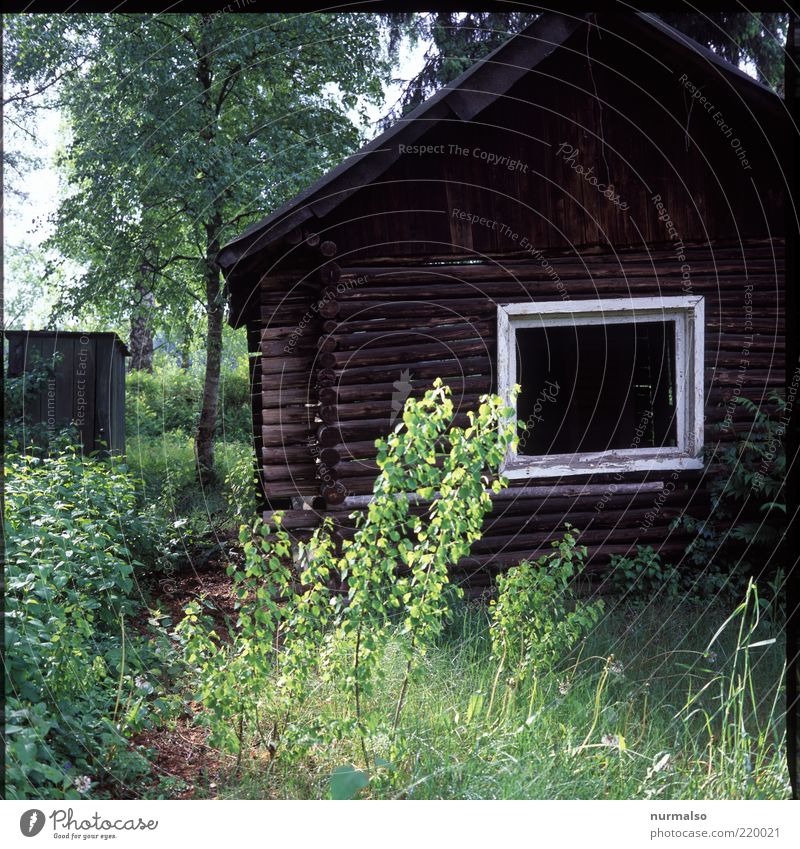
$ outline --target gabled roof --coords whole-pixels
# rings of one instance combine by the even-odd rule
[[[400,157],[400,144],[410,145],[437,122],[447,119],[469,121],[510,89],[513,84],[548,57],[578,29],[588,24],[591,16],[601,28],[604,14],[567,15],[555,12],[547,12],[454,80],[306,189],[262,220],[252,225],[221,249],[217,259],[227,277],[241,260],[268,249],[290,232],[310,220],[325,216],[360,188],[376,179]],[[682,60],[695,65],[701,64],[706,74],[710,64],[720,77],[734,86],[742,97],[772,108],[782,108],[782,101],[772,90],[689,37],[649,13],[632,12],[614,16],[614,23],[625,22],[635,33],[647,34],[683,52]]]

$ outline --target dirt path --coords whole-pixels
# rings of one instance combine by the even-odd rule
[[[197,715],[202,709],[202,705],[190,701],[185,712],[169,726],[140,733],[131,741],[133,746],[147,749],[152,768],[152,784],[148,793],[177,799],[216,797],[222,775],[235,764],[236,758],[207,745],[208,730],[197,723]],[[208,561],[200,570],[190,566],[158,581],[151,588],[152,597],[151,606],[169,616],[173,628],[183,617],[183,608],[191,601],[203,597],[214,606],[205,611],[214,619],[219,635],[226,633],[226,619],[231,620],[235,617],[235,596],[232,579],[226,573],[224,563],[218,560]],[[144,621],[140,625],[147,627]]]

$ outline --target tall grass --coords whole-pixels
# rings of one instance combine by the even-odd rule
[[[491,657],[486,607],[476,604],[460,604],[439,644],[428,653],[410,690],[398,739],[379,734],[370,743],[374,753],[391,764],[377,771],[361,795],[375,798],[456,799],[570,799],[619,798],[714,799],[786,798],[789,794],[781,710],[783,674],[782,647],[776,624],[760,620],[756,589],[752,587],[734,612],[687,603],[671,607],[612,608],[585,644],[546,674],[529,673],[522,681],[503,672],[496,686],[497,668]],[[221,795],[233,798],[325,798],[333,769],[359,759],[356,740],[345,740],[337,748],[313,749],[301,762],[283,762],[279,745],[274,759],[255,743],[239,772],[228,776]],[[388,677],[377,708],[391,716],[403,674],[398,635],[386,658]],[[340,709],[334,689],[319,684],[315,699],[305,708],[310,718],[335,717]]]

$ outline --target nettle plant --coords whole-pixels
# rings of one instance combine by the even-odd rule
[[[232,568],[241,606],[237,628],[230,643],[203,629],[200,604],[191,605],[180,628],[190,662],[200,674],[200,698],[211,709],[222,730],[218,737],[243,740],[243,717],[255,718],[260,704],[270,713],[273,738],[280,736],[283,755],[289,758],[311,746],[356,738],[367,770],[386,763],[369,751],[377,737],[396,741],[408,689],[425,648],[439,635],[448,614],[450,599],[461,591],[449,583],[448,567],[469,553],[472,544],[480,538],[483,519],[491,507],[490,490],[498,492],[507,482],[497,474],[503,459],[516,438],[514,413],[498,396],[483,396],[467,427],[452,427],[454,412],[450,389],[438,379],[422,399],[407,399],[401,421],[388,438],[377,441],[379,473],[367,511],[354,515],[355,533],[338,543],[329,517],[306,544],[295,545],[276,517],[277,531],[258,522],[241,530],[245,559],[244,570]],[[319,681],[335,690],[349,708],[332,718],[319,718],[315,726],[292,720]],[[392,711],[388,715],[373,707],[385,681],[385,650],[399,626],[404,669]],[[288,565],[294,549],[294,562],[304,564],[299,575]]]
[[[643,603],[650,604],[655,597],[660,597],[662,601],[675,602],[681,597],[683,588],[680,571],[673,566],[663,562],[658,552],[651,546],[637,545],[635,554],[628,556],[615,554],[611,556],[608,582],[612,589],[627,601],[639,604]]]
[[[490,612],[492,653],[499,661],[497,680],[504,669],[511,670],[515,679],[520,682],[529,672],[541,673],[550,670],[572,650],[597,622],[603,610],[603,601],[587,603],[575,598],[574,579],[583,571],[587,548],[577,544],[577,532],[567,523],[563,539],[551,542],[553,551],[532,562],[524,561],[497,578],[498,596],[491,603]]]

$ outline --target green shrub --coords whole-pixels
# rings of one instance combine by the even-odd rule
[[[628,601],[643,602],[648,603],[661,594],[662,600],[677,600],[684,588],[679,571],[671,566],[663,563],[659,554],[650,546],[638,545],[634,556],[612,555],[610,563],[610,571],[608,581],[612,589]]]
[[[250,442],[225,442],[218,444],[216,451],[217,478],[221,483],[213,488],[201,488],[197,480],[193,437],[176,431],[153,437],[128,437],[126,460],[136,484],[142,510],[158,512],[181,524],[181,548],[189,548],[196,541],[206,537],[215,537],[222,527],[238,527],[237,514],[246,515],[249,520],[255,513],[254,454]]]
[[[126,431],[129,436],[154,440],[167,434],[195,435],[203,389],[203,373],[198,370],[183,369],[167,357],[156,357],[153,373],[138,371],[129,372],[126,379]],[[232,366],[224,365],[221,373],[219,407],[216,437],[219,441],[249,442],[252,438],[252,415],[247,354],[236,358]]]
[[[379,769],[382,760],[369,751],[375,738],[395,739],[411,679],[427,646],[439,636],[450,605],[448,567],[469,552],[471,544],[480,537],[483,518],[492,505],[487,486],[498,491],[504,482],[496,479],[497,470],[514,435],[510,412],[497,397],[485,396],[467,428],[452,427],[454,411],[449,389],[437,381],[421,400],[408,399],[401,422],[386,440],[377,440],[379,473],[367,514],[358,514],[355,536],[335,545],[330,518],[308,543],[297,546],[296,562],[304,564],[298,577],[286,563],[294,545],[285,530],[271,531],[261,523],[240,530],[245,558],[244,569],[231,568],[241,604],[237,630],[227,643],[203,622],[201,604],[192,604],[178,630],[184,643],[187,661],[196,671],[198,696],[212,712],[215,738],[242,749],[246,723],[260,729],[259,706],[266,706],[275,737],[279,735],[282,757],[288,759],[312,746],[331,746],[344,739],[357,739],[365,769]],[[403,670],[392,715],[374,711],[373,703],[384,683],[382,660],[396,627],[402,635]],[[320,715],[311,723],[294,719],[310,695],[310,682],[315,674],[334,689],[344,709],[336,716]],[[431,502],[422,514],[414,508],[413,495]],[[347,594],[338,593],[338,579],[346,580]]]
[[[155,518],[138,514],[134,484],[120,461],[84,458],[74,449],[46,458],[14,455],[6,458],[6,714],[6,791],[11,798],[76,798],[82,795],[104,795],[141,777],[148,769],[147,761],[128,746],[130,736],[168,713],[171,700],[162,694],[173,660],[167,636],[140,637],[130,624],[142,608],[136,574],[146,567],[139,557],[156,547],[159,530]]]
[[[497,577],[498,596],[490,604],[492,652],[502,668],[510,668],[520,679],[530,670],[542,672],[550,669],[563,660],[599,619],[603,609],[602,600],[589,604],[575,598],[573,582],[583,569],[586,547],[578,545],[571,526],[567,525],[563,539],[552,543],[554,551],[533,562],[525,561]]]
[[[55,368],[62,355],[57,352],[51,358],[34,360],[29,366],[29,370],[18,376],[5,376],[3,388],[4,404],[4,432],[5,448],[15,451],[20,449],[38,454],[50,450],[57,451],[78,441],[78,432],[74,426],[68,425],[55,431],[49,430],[46,422],[40,421],[29,413],[31,409],[38,409],[41,396],[47,389],[48,382],[55,379]],[[38,356],[38,352],[33,352],[31,356]]]

